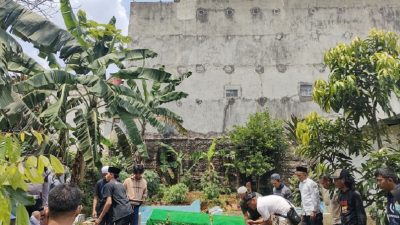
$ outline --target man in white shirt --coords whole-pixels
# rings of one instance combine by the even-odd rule
[[[244,198],[247,203],[249,208],[253,209],[257,209],[261,216],[262,216],[263,220],[256,221],[250,220],[247,221],[248,224],[261,224],[272,225],[272,216],[276,215],[279,216],[287,217],[288,214],[292,207],[287,200],[280,196],[276,195],[270,195],[262,197],[256,197],[255,193],[250,193]]]
[[[301,197],[301,203],[303,211],[302,216],[304,225],[323,225],[323,216],[320,210],[320,200],[319,189],[317,183],[312,180],[308,177],[308,172],[306,167],[298,166],[295,173],[299,180],[300,181],[299,186]]]

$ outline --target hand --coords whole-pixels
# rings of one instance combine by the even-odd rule
[[[94,209],[94,211],[92,211],[92,218],[97,218],[97,213]]]
[[[310,216],[310,219],[313,221],[317,220],[316,219],[316,212],[312,212]]]
[[[250,225],[255,224],[255,221],[251,220],[247,220],[246,223]]]
[[[101,222],[101,220],[100,219],[96,219],[95,221],[95,225],[99,225]]]

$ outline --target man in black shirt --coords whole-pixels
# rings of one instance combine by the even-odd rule
[[[108,166],[104,166],[101,170],[102,176],[103,178],[97,181],[97,182],[94,189],[94,195],[92,211],[92,216],[93,218],[97,218],[100,214],[103,209],[105,202],[106,199],[104,198],[102,193],[103,189],[104,186],[107,182],[105,177],[108,172]],[[111,224],[111,221],[108,221],[112,218],[108,212],[104,217],[104,218],[100,224],[101,225],[107,225]]]
[[[260,219],[262,220],[261,216],[257,210],[258,209],[252,209],[249,207],[248,206],[246,201],[244,201],[245,196],[250,193],[248,191],[248,189],[244,186],[242,186],[238,188],[237,192],[240,199],[240,207],[241,209],[246,222],[246,224],[248,220],[256,221]],[[257,193],[256,194],[257,197],[261,197],[261,195]]]
[[[349,171],[343,169],[339,169],[335,171],[332,177],[334,180],[335,185],[340,191],[339,195],[339,199],[341,214],[341,219],[342,225],[366,225],[367,219],[361,196],[359,192],[355,190],[355,182],[352,176]]]
[[[389,223],[389,225],[400,225],[400,205],[396,198],[397,197],[396,192],[400,187],[398,183],[398,178],[396,174],[391,169],[387,168],[380,168],[375,172],[375,176],[379,187],[383,190],[387,192],[387,205],[386,210],[387,216]]]
[[[110,210],[112,211],[112,224],[117,225],[128,225],[131,223],[133,215],[133,210],[130,203],[128,198],[124,187],[122,183],[121,183],[116,180],[119,175],[120,169],[113,167],[109,167],[108,172],[106,176],[107,183],[103,189],[103,195],[106,200],[102,211],[99,216],[99,218],[95,221],[95,225],[99,225],[106,213]]]

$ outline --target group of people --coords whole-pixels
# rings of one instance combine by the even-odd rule
[[[142,176],[144,169],[144,165],[136,165],[133,169],[133,174],[122,183],[119,180],[120,169],[115,167],[104,166],[101,170],[103,178],[98,181],[95,186],[92,213],[96,225],[138,225],[139,221],[139,208],[143,203],[147,195],[147,182]],[[30,218],[31,225],[72,225],[76,218],[80,214],[82,207],[82,194],[78,187],[67,182],[61,182],[53,187],[49,187],[50,190],[43,201],[43,186],[46,190],[47,185],[39,184],[30,189],[37,190],[29,192],[36,200],[34,205],[27,207]]]
[[[102,172],[103,178],[98,181],[95,186],[92,213],[93,218],[95,218],[95,225],[129,225],[127,224],[138,225],[139,221],[139,208],[144,202],[147,195],[147,181],[141,176],[144,172],[144,165],[136,165],[133,169],[133,173],[131,177],[128,177],[122,184],[119,180],[120,169],[115,167],[110,167],[106,166],[102,168]]]
[[[367,225],[367,218],[361,194],[356,190],[355,183],[355,179],[349,171],[344,169],[338,169],[332,174],[322,175],[319,180],[320,186],[314,181],[308,177],[308,171],[306,167],[301,166],[296,168],[295,174],[299,180],[299,189],[301,197],[301,213],[296,211],[292,203],[292,191],[282,182],[279,174],[271,174],[271,181],[273,185],[273,195],[263,196],[243,186],[238,188],[238,194],[241,199],[240,205],[247,224],[265,224],[270,225],[275,222],[277,225],[285,218],[284,222],[294,225],[301,223],[304,225],[323,225],[323,213],[320,202],[323,201],[328,210],[331,215],[331,225]],[[400,185],[396,173],[392,170],[388,168],[381,168],[376,171],[375,175],[378,186],[387,193],[387,199],[386,214],[390,225],[400,225]]]

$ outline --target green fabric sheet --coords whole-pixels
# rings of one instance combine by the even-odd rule
[[[210,214],[200,213],[186,212],[166,210],[157,209],[153,209],[152,213],[150,217],[147,222],[147,225],[245,225],[244,217],[237,216],[233,216],[213,215],[212,217],[212,223],[210,222]]]

